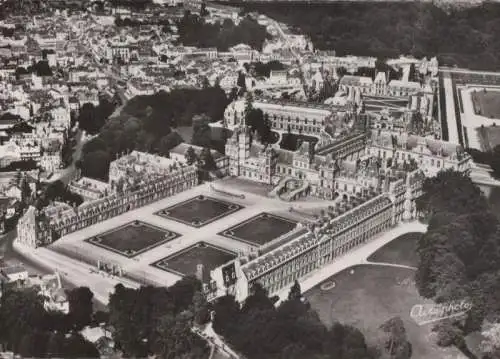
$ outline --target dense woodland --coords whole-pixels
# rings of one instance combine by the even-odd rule
[[[500,69],[500,59],[497,55],[500,51],[500,4],[486,3],[481,6],[466,9],[446,11],[429,2],[340,2],[327,5],[291,4],[254,4],[245,6],[247,11],[256,10],[293,27],[300,33],[304,33],[312,37],[316,49],[334,49],[340,56],[349,54],[382,57],[398,57],[404,54],[418,57],[427,56],[437,56],[441,64],[454,65],[476,69]]]
[[[473,305],[464,323],[445,323],[438,328],[441,344],[454,344],[462,348],[464,335],[480,329],[484,319],[497,323],[500,318],[500,250],[500,222],[489,206],[485,198],[468,176],[457,172],[447,171],[439,173],[436,177],[426,179],[424,183],[424,194],[417,203],[418,208],[428,215],[429,226],[418,245],[419,262],[416,277],[416,281],[420,294],[439,302],[445,302],[469,298]]]
[[[183,141],[182,137],[174,130],[179,126],[191,126],[196,115],[205,115],[209,122],[214,122],[222,119],[228,100],[223,90],[218,87],[212,87],[203,89],[176,89],[169,93],[162,92],[149,96],[138,96],[128,101],[120,114],[109,119],[100,130],[98,136],[84,145],[81,159],[77,164],[82,170],[83,175],[98,179],[107,180],[109,165],[117,156],[129,151],[136,150],[168,156],[169,151]],[[207,135],[206,126],[202,130],[194,129],[200,134]],[[202,140],[195,139],[195,144],[201,144]]]
[[[250,17],[245,17],[237,26],[229,19],[225,19],[223,23],[212,24],[205,21],[204,17],[190,12],[186,11],[183,18],[178,21],[177,24],[180,43],[186,46],[195,46],[201,48],[214,47],[221,51],[226,51],[231,47],[241,43],[249,45],[254,49],[261,50],[264,42],[268,35],[265,27],[260,25]]]

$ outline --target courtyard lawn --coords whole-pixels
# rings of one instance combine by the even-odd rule
[[[155,213],[155,214],[165,218],[177,221],[194,227],[199,228],[221,218],[240,210],[244,207],[234,203],[201,195],[167,208]]]
[[[480,90],[471,93],[471,97],[474,108],[474,112],[478,115],[484,116],[484,117],[500,119],[500,91],[488,89],[486,91]]]
[[[210,272],[221,265],[237,257],[236,254],[230,251],[202,242],[201,242],[194,245],[172,255],[151,264],[153,266],[160,269],[184,276],[189,275],[196,275],[198,264],[203,264],[204,268],[203,273],[203,282],[207,283],[210,279]]]
[[[273,189],[273,186],[269,184],[260,183],[237,177],[227,177],[222,180],[216,183],[215,188],[231,192],[235,194],[249,193],[266,197],[269,192]]]
[[[364,334],[369,345],[376,345],[380,343],[381,337],[379,330],[380,325],[392,317],[400,316],[404,322],[408,338],[413,347],[412,359],[446,358],[450,354],[460,354],[456,348],[439,348],[434,342],[431,333],[432,325],[418,326],[409,316],[412,306],[432,302],[419,296],[413,280],[414,271],[409,269],[383,266],[359,265],[345,270],[335,275],[303,294],[318,313],[322,321],[329,327],[334,321],[352,325],[360,329]],[[331,282],[336,285],[332,288]],[[355,270],[351,275],[350,270]]]
[[[146,251],[180,237],[180,234],[139,221],[135,221],[87,239],[85,241],[92,244],[109,250],[127,257],[134,257]]]
[[[378,250],[366,259],[370,262],[376,262],[396,264],[414,267],[418,266],[417,244],[423,233],[413,232],[409,233],[406,233],[398,237]]]
[[[219,235],[251,244],[261,246],[291,231],[296,227],[297,223],[296,221],[268,213],[261,213],[220,233]]]

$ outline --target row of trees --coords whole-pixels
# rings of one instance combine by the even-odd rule
[[[170,150],[182,142],[182,138],[177,132],[172,130],[178,126],[192,126],[195,115],[202,114],[206,115],[210,122],[221,120],[228,102],[224,91],[218,87],[200,89],[178,89],[168,93],[162,92],[149,96],[138,96],[130,100],[124,107],[119,115],[108,120],[101,128],[98,136],[84,145],[81,160],[78,165],[83,175],[98,179],[107,180],[110,162],[119,155],[132,150],[136,150],[168,156]]]
[[[327,5],[293,4],[280,5],[267,2],[263,4],[248,5],[246,10],[256,10],[298,29],[312,38],[316,49],[334,49],[340,56],[349,54],[369,56],[398,57],[402,54],[418,56],[438,56],[441,63],[479,69],[497,69],[500,65],[500,59],[496,55],[500,50],[500,38],[494,35],[500,31],[500,4],[492,2],[485,2],[480,6],[456,10],[445,11],[433,2],[374,2],[348,3],[336,2]]]
[[[467,175],[451,171],[440,172],[435,178],[426,179],[423,187],[424,193],[417,203],[418,209],[428,215],[429,227],[418,244],[419,265],[416,274],[416,282],[420,294],[437,302],[446,302],[470,298],[473,306],[464,323],[448,322],[438,328],[442,344],[455,344],[460,347],[464,347],[463,336],[473,331],[480,329],[485,319],[494,322],[500,321],[500,304],[497,299],[500,291],[500,222],[491,210],[485,198]]]
[[[254,49],[261,50],[265,40],[268,36],[266,28],[260,25],[250,17],[246,17],[236,26],[231,19],[225,19],[222,24],[218,23],[212,24],[205,21],[204,17],[196,14],[192,14],[190,11],[186,11],[183,17],[177,23],[179,38],[179,42],[185,46],[208,47],[215,47],[220,51],[226,51],[233,46],[242,43],[249,45]]]
[[[242,306],[236,302],[233,296],[225,296],[218,299],[214,305],[215,316],[213,324],[214,330],[228,341],[234,349],[242,353],[249,359],[271,359],[278,358],[297,359],[301,358],[322,359],[366,359],[378,357],[375,353],[367,347],[363,334],[356,328],[336,323],[329,330],[322,324],[317,314],[302,297],[299,284],[295,283],[290,292],[289,298],[276,308],[273,301],[267,294],[260,285],[255,285],[252,293],[245,301]]]
[[[88,288],[82,287],[67,292],[70,309],[68,314],[46,310],[43,304],[44,298],[38,295],[36,289],[16,290],[9,288],[4,288],[1,299],[0,312],[0,342],[6,350],[10,350],[18,353],[23,357],[37,357],[41,358],[50,357],[81,358],[98,358],[99,354],[94,345],[83,338],[78,332],[82,328],[91,323],[94,319],[92,302],[93,294]]]

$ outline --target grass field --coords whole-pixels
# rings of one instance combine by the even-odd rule
[[[411,232],[402,235],[395,239],[378,250],[369,257],[368,256],[368,261],[403,265],[415,267],[418,265],[418,256],[416,250],[418,241],[421,237],[423,233]]]
[[[410,269],[383,266],[359,265],[345,270],[333,276],[305,293],[305,296],[317,312],[324,323],[329,326],[335,321],[352,325],[360,329],[364,334],[369,345],[380,345],[381,337],[379,330],[380,325],[390,318],[396,316],[400,316],[404,323],[409,341],[413,344],[413,352],[412,359],[446,358],[449,353],[459,353],[455,348],[445,349],[440,348],[435,344],[431,335],[432,325],[418,326],[409,316],[412,306],[431,302],[419,296],[413,280],[414,271]],[[334,281],[335,287],[326,290],[322,289],[322,285]]]
[[[219,234],[225,237],[260,246],[269,242],[292,230],[296,227],[297,222],[286,218],[267,213],[262,213],[219,233]]]
[[[208,282],[210,278],[210,271],[227,262],[235,258],[236,254],[218,247],[202,242],[200,242],[177,253],[151,264],[153,266],[166,271],[170,271],[176,274],[185,275],[195,275],[196,273],[198,264],[203,264],[204,268],[203,275],[203,281]]]
[[[474,112],[478,115],[484,116],[489,118],[493,118],[500,119],[500,91],[490,90],[485,91],[479,90],[471,93],[471,98],[474,108]]]
[[[109,250],[127,257],[134,257],[146,251],[180,237],[180,234],[170,231],[139,221],[135,221],[87,239],[85,241],[92,244]]]
[[[216,220],[226,216],[244,208],[244,207],[234,203],[201,195],[167,208],[155,213],[155,214],[165,218],[173,220],[198,228],[206,225]]]

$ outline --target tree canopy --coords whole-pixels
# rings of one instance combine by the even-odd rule
[[[218,299],[214,304],[215,317],[213,324],[214,330],[221,335],[238,351],[242,353],[249,359],[307,358],[328,359],[365,359],[374,358],[366,344],[363,334],[355,328],[337,323],[329,330],[321,322],[316,312],[311,309],[309,304],[298,298],[297,286],[291,291],[290,298],[276,308],[264,289],[259,285],[255,285],[251,294],[245,301],[241,307],[232,296],[225,296]]]
[[[315,48],[329,50],[334,49],[339,56],[350,55],[384,57],[398,57],[403,54],[419,57],[428,56],[437,56],[441,64],[459,66],[477,69],[499,69],[500,59],[496,54],[500,51],[500,38],[496,35],[500,30],[500,4],[485,1],[479,6],[460,9],[444,9],[434,2],[337,2],[322,5],[298,4],[246,4],[245,8],[249,11],[255,10],[299,30],[312,38]]]
[[[182,142],[182,137],[173,129],[179,126],[192,126],[195,115],[205,115],[208,122],[221,120],[228,102],[224,91],[218,87],[211,87],[202,89],[176,89],[169,93],[161,92],[148,96],[137,96],[128,101],[118,116],[111,118],[100,128],[98,136],[86,143],[83,147],[81,161],[77,164],[82,170],[82,175],[103,180],[107,180],[110,162],[120,155],[131,150],[135,150],[168,156],[170,150]]]
[[[226,51],[231,47],[241,43],[246,44],[257,50],[261,50],[264,42],[268,35],[265,27],[260,25],[250,17],[245,17],[237,26],[229,19],[225,19],[222,24],[218,23],[212,24],[205,21],[204,17],[196,14],[192,14],[190,11],[186,11],[183,17],[177,23],[179,38],[179,42],[186,46],[207,47],[214,47],[221,51]]]
[[[200,299],[196,300],[201,289],[201,283],[194,277],[185,277],[169,288],[161,287],[144,286],[137,289],[126,288],[120,284],[115,287],[115,292],[110,295],[109,308],[110,315],[109,324],[115,328],[113,335],[114,340],[125,355],[135,357],[145,357],[149,354],[158,354],[163,358],[171,359],[187,357],[195,359],[207,358],[207,343],[191,331],[191,329],[200,308],[195,302],[200,305]]]
[[[32,289],[20,290],[7,288],[2,294],[0,309],[0,342],[6,350],[11,350],[25,357],[33,357],[98,358],[99,354],[94,345],[86,340],[79,334],[72,332],[75,323],[70,315],[45,310],[42,297],[38,295],[36,290]]]
[[[78,115],[79,128],[83,130],[92,135],[97,134],[104,124],[108,118],[115,110],[115,105],[105,98],[99,98],[99,105],[95,106],[91,103],[87,103],[83,104]]]
[[[495,320],[500,319],[500,304],[495,299],[500,293],[500,222],[491,210],[485,198],[467,175],[448,170],[440,173],[436,177],[426,179],[423,186],[424,194],[417,203],[418,208],[428,214],[429,224],[427,231],[418,243],[419,264],[416,274],[416,281],[420,294],[440,302],[468,299],[472,301],[472,309],[468,314],[465,330],[467,332],[478,329],[485,318]]]

